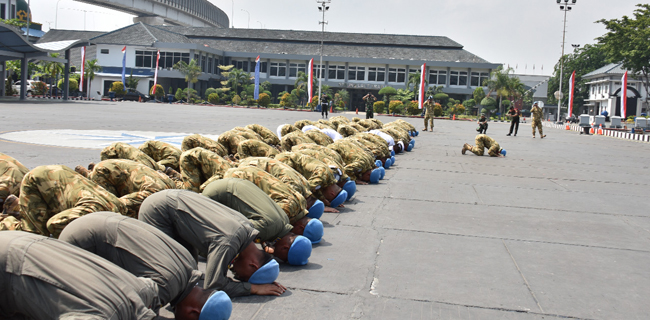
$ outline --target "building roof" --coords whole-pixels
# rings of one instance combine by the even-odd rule
[[[54,29],[50,29],[46,34],[37,41],[37,43],[51,42],[78,39],[90,39],[97,36],[106,33],[99,31],[84,31],[68,30]]]
[[[586,78],[587,78],[606,75],[621,75],[621,76],[627,71],[622,68],[622,63],[611,63],[591,72],[586,74],[581,77]]]
[[[135,24],[131,25],[91,38],[91,42],[98,44],[138,45],[143,46],[153,46],[156,42],[167,43],[192,43],[188,38],[183,35],[139,22]]]

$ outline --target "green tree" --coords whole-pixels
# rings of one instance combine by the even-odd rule
[[[218,104],[219,100],[219,94],[215,92],[214,93],[210,93],[208,96],[208,102],[212,104]]]
[[[406,89],[409,90],[411,85],[413,86],[413,92],[415,97],[418,97],[419,87],[420,87],[421,73],[419,70],[418,72],[417,72],[413,74],[409,74],[409,79],[407,83],[406,84]],[[429,80],[425,79],[425,88],[428,87],[428,81]]]
[[[385,102],[383,101],[378,101],[373,104],[373,106],[374,112],[379,114],[383,114],[385,110]]]
[[[187,88],[191,96],[191,84],[198,82],[198,78],[201,74],[201,69],[196,60],[192,59],[189,64],[182,60],[178,62],[172,67],[177,70],[184,76],[186,81],[188,85]],[[192,99],[188,99],[188,102],[191,103]]]
[[[478,87],[474,90],[473,95],[473,99],[475,103],[475,106],[479,105],[479,104],[486,96],[485,92],[483,87]]]
[[[348,102],[350,98],[349,92],[345,89],[340,89],[335,95],[334,101],[334,105],[340,107],[340,108],[344,108]]]
[[[393,97],[394,100],[398,100],[402,102],[403,104],[407,104],[407,102],[413,100],[414,94],[414,93],[406,89],[397,89],[396,93]]]
[[[258,104],[263,107],[268,107],[271,101],[270,97],[271,96],[265,93],[260,93],[258,101]]]
[[[222,85],[230,87],[236,94],[240,94],[240,88],[244,88],[246,85],[250,84],[251,77],[249,73],[236,68],[232,68],[231,70],[225,73],[226,75],[224,75],[227,79],[226,81],[222,81]],[[222,71],[222,75],[225,74]]]
[[[79,88],[77,80],[73,79],[69,79],[69,92],[75,91]],[[64,79],[59,79],[58,83],[57,81],[57,86],[60,90],[64,90]]]
[[[496,109],[497,105],[497,103],[495,99],[491,97],[487,97],[482,100],[480,104],[484,107],[481,111],[481,113],[487,113],[487,117],[489,118],[492,112]]]
[[[260,91],[262,91],[266,92],[266,91],[270,92],[272,88],[272,86],[271,82],[267,81],[264,81],[264,82],[260,84]]]
[[[503,114],[503,112],[501,104],[503,97],[508,97],[510,92],[509,88],[510,78],[509,74],[514,69],[510,68],[504,69],[503,66],[499,66],[496,70],[492,71],[490,78],[486,82],[489,91],[487,95],[489,98],[492,93],[496,93],[499,100],[498,107],[500,114]]]
[[[54,87],[53,82],[56,79],[57,75],[63,73],[64,69],[63,64],[59,62],[49,61],[42,61],[42,68],[44,73],[49,76],[50,82],[50,87],[51,91],[50,93],[52,96],[52,91]],[[60,54],[58,53],[51,53],[50,56],[54,58],[58,58]]]
[[[91,88],[91,83],[95,76],[95,72],[99,72],[102,71],[102,67],[98,64],[98,60],[97,59],[93,59],[85,62],[84,75],[84,79],[87,83],[87,95],[90,96]],[[84,84],[79,84],[82,85]]]
[[[384,101],[386,105],[390,100],[392,96],[397,94],[397,90],[395,88],[388,86],[379,90],[378,94],[381,95],[383,95],[383,101]]]
[[[608,32],[597,39],[601,45],[608,59],[613,62],[621,62],[624,69],[631,71],[634,75],[642,80],[646,93],[646,105],[650,97],[650,49],[648,46],[650,39],[650,4],[638,4],[633,19],[623,15],[622,19],[600,20],[598,22],[604,24]]]
[[[115,95],[119,97],[124,96],[125,92],[123,83],[120,81],[115,81],[117,82],[113,82],[111,86],[111,91],[115,92]]]
[[[126,79],[126,87],[130,89],[136,90],[140,79],[138,78],[133,77],[133,72],[131,71],[130,75]]]
[[[308,88],[308,84],[309,80],[308,75],[304,72],[299,70],[296,80],[294,84],[295,88],[300,90],[301,91],[301,95],[299,98],[299,102],[302,106],[303,102],[303,97],[306,92],[307,94]],[[317,81],[314,77],[314,79],[312,79],[312,89],[317,87]],[[312,95],[314,94],[312,91]]]

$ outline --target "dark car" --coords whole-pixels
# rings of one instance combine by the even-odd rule
[[[149,100],[149,96],[145,95],[140,92],[136,90],[130,89],[128,89],[127,93],[123,96],[122,100],[125,101],[141,101],[145,102]]]

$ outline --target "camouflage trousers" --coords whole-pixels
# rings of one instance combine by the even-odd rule
[[[532,134],[534,138],[535,134],[535,129],[537,128],[541,137],[543,134],[542,124],[541,120],[534,120],[531,125],[532,129]]]
[[[211,182],[223,178],[223,174],[229,169],[233,167],[230,162],[226,160],[218,154],[199,147],[183,152],[180,158],[180,166],[184,189],[191,190],[196,192],[200,192]]]
[[[477,139],[476,142],[475,140],[476,144],[470,151],[478,156],[483,156],[484,154],[485,145],[484,144],[481,140]],[[498,143],[492,144],[488,150],[488,154],[491,156],[497,156],[500,150],[500,145]]]
[[[424,121],[424,126],[426,131],[429,125],[432,130],[434,127],[433,115],[427,114],[425,114]]]

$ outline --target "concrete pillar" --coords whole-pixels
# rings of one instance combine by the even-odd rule
[[[347,62],[346,61],[345,66],[344,83],[347,84],[349,79],[348,76],[349,66],[349,62]]]
[[[63,98],[64,100],[68,100],[69,92],[69,85],[70,65],[70,49],[69,49],[65,51],[65,56],[66,62],[64,66],[64,87]],[[79,84],[80,86],[83,84]]]
[[[471,88],[471,78],[472,80],[471,70],[473,69],[469,68],[468,68],[467,72],[468,76],[467,81],[467,88]],[[479,83],[480,81],[480,73],[479,75]]]
[[[0,85],[1,83],[0,90],[0,97],[2,97],[6,95],[5,89],[6,83],[5,84],[6,72],[6,62],[4,61],[3,60],[1,64],[0,62]]]
[[[450,72],[450,67],[447,67],[447,74],[446,79],[445,88],[448,88],[450,84],[450,75],[451,77]]]
[[[329,79],[329,62],[327,61],[323,61],[325,62],[324,71],[323,70],[324,74],[323,81],[328,81]]]
[[[290,71],[290,60],[286,59],[288,60],[285,60],[286,66],[285,75],[285,79],[289,79]]]
[[[389,66],[387,63],[385,66],[385,70],[384,79],[385,77],[384,84],[387,85],[388,85],[388,78]]]
[[[26,87],[28,71],[28,58],[24,56],[21,60],[21,77],[20,96],[20,100],[25,100],[26,96],[26,91],[27,87]]]

